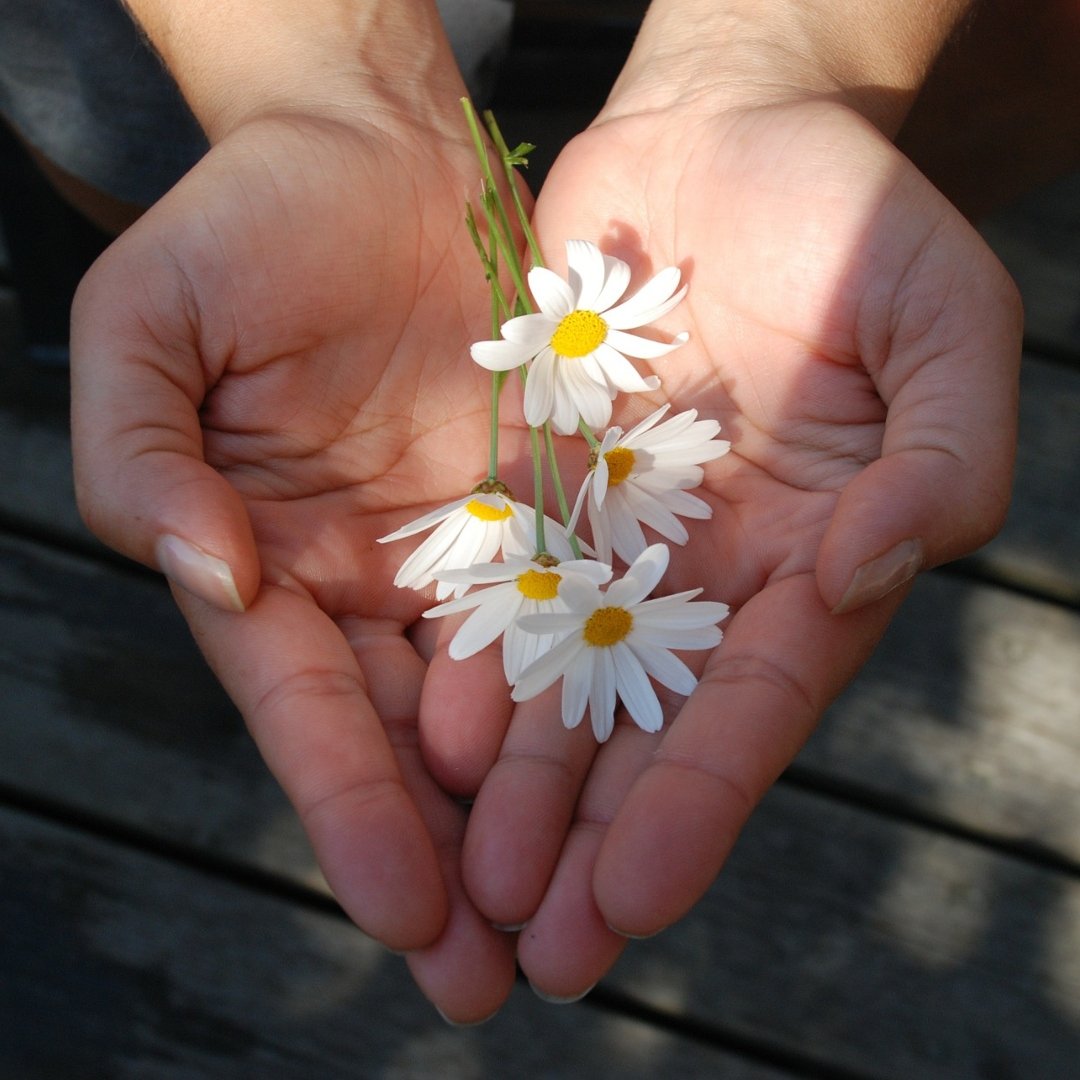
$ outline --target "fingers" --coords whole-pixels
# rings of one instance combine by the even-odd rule
[[[418,620],[417,638],[431,649],[429,663],[420,704],[420,731],[426,768],[444,789],[458,797],[472,798],[481,787],[499,754],[503,736],[510,721],[512,704],[498,644],[490,647],[464,661],[452,660],[447,653],[449,643],[461,619],[448,617],[437,620]]]
[[[826,706],[868,657],[899,602],[901,590],[875,604],[839,617],[826,611],[811,575],[801,575],[771,584],[747,602],[732,620],[724,643],[712,657],[695,692],[656,749],[655,756],[633,785],[608,831],[597,858],[593,887],[598,906],[608,926],[628,936],[650,936],[683,916],[711,885],[754,806],[799,750]]]
[[[625,948],[627,938],[611,928],[593,893],[597,860],[611,822],[640,773],[646,768],[657,746],[656,737],[627,724],[619,724],[608,742],[597,752],[560,857],[541,905],[519,935],[519,963],[534,990],[544,999],[562,1003],[579,999],[604,976]]]
[[[466,892],[462,879],[462,844],[466,822],[466,812],[437,787],[415,752],[402,758],[406,781],[417,800],[436,847],[448,897],[448,917],[441,934],[432,944],[409,953],[405,959],[418,986],[448,1021],[457,1024],[476,1024],[491,1017],[501,1007],[513,988],[516,973],[514,936],[497,930],[477,909]]]
[[[518,927],[532,918],[544,896],[561,851],[584,780],[597,749],[587,724],[568,732],[560,722],[558,688],[517,706],[498,758],[477,794],[470,816],[463,857],[463,870],[469,894],[480,910],[495,926]]]
[[[816,574],[827,607],[841,614],[877,599],[921,570],[967,554],[989,540],[1003,524],[1008,505],[1015,449],[1022,312],[1013,285],[973,233],[942,245],[963,267],[962,283],[943,278],[941,267],[918,265],[911,273],[922,289],[939,288],[933,313],[926,312],[927,297],[902,297],[897,305],[889,355],[875,380],[888,409],[881,457],[859,472],[844,489],[819,552]]]
[[[179,593],[178,599],[207,658],[242,713],[263,756],[299,814],[330,887],[346,912],[364,931],[396,950],[418,949],[433,943],[443,931],[448,915],[448,902],[434,843],[398,768],[393,747],[367,694],[364,674],[341,630],[306,597],[279,587],[266,587],[244,614],[226,613]],[[423,664],[396,630],[365,641],[369,667],[375,664],[383,674],[376,694],[396,741],[408,740],[410,718],[415,718],[416,696],[406,688],[420,686]]]
[[[153,210],[108,250],[81,285],[72,313],[72,424],[76,487],[80,509],[91,530],[114,549],[166,573],[174,582],[209,603],[226,610],[240,610],[253,599],[259,583],[259,564],[248,518],[240,498],[227,481],[204,462],[198,412],[207,388],[195,340],[194,314],[184,309],[188,292],[183,277],[157,241]]]

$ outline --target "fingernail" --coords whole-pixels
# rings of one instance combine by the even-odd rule
[[[584,990],[576,994],[565,996],[555,995],[542,991],[530,980],[529,985],[536,996],[547,1003],[558,1005],[572,1004],[581,1000],[589,994],[596,984],[592,984]]]
[[[493,1019],[499,1010],[496,1010],[487,1016],[474,1021],[457,1021],[452,1019],[436,1006],[436,1010],[444,1021],[449,1025],[456,1028],[464,1028],[477,1027],[482,1025]]]
[[[492,929],[505,933],[509,933],[520,932],[527,925],[527,921],[514,924],[503,924],[491,922]]]
[[[658,929],[658,930],[646,933],[630,933],[616,928],[607,923],[609,931],[621,937],[634,941],[645,941],[657,936],[663,932],[665,928]]]
[[[209,554],[191,543],[173,535],[165,535],[159,539],[156,548],[156,556],[160,569],[175,584],[218,608],[239,612],[244,611],[244,605],[240,597],[230,568],[226,562]]]
[[[901,542],[884,554],[862,565],[856,570],[842,599],[833,609],[833,614],[840,614],[856,609],[881,598],[894,589],[912,578],[922,567],[924,559],[923,545],[918,539],[910,539]]]

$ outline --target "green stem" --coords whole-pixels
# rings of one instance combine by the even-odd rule
[[[533,462],[536,548],[536,555],[546,553],[546,546],[544,512],[543,471],[542,465],[539,429],[530,426],[530,438]]]
[[[569,524],[571,510],[566,498],[557,461],[550,422],[546,422],[544,426],[546,456],[563,523]],[[576,535],[568,532],[568,538],[575,557],[579,560],[582,556]]]
[[[499,154],[512,196],[516,213],[535,265],[544,266],[544,262],[528,216],[523,205],[517,180],[516,168],[511,162],[511,152],[491,111],[487,109],[483,115],[490,136]]]
[[[467,97],[461,100],[476,153],[483,173],[485,190],[483,200],[492,233],[498,240],[520,298],[526,294],[523,271],[515,243],[514,233],[504,203],[498,192],[498,187],[475,110]],[[491,212],[489,202],[493,202],[495,212]],[[496,224],[495,217],[496,212],[498,219]]]
[[[597,449],[601,444],[601,440],[597,439],[592,431],[579,416],[579,430],[589,445],[591,449]]]
[[[497,338],[499,334],[500,320],[494,312],[499,309],[508,318],[511,313],[510,302],[506,296],[498,277],[497,260],[498,246],[493,242],[490,255],[484,248],[471,204],[466,203],[466,223],[468,231],[481,262],[486,278],[491,288],[493,301],[492,338]]]

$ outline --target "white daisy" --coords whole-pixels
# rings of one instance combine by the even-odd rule
[[[422,589],[435,580],[435,573],[444,569],[465,567],[493,560],[498,553],[528,555],[533,549],[532,535],[534,516],[532,509],[514,500],[507,488],[499,483],[486,482],[469,494],[420,517],[378,540],[383,543],[408,537],[436,526],[435,531],[403,562],[394,579],[395,586]],[[440,581],[436,589],[436,599],[464,595],[469,586]],[[551,521],[553,532],[560,527]]]
[[[568,529],[575,530],[583,505],[587,505],[594,547],[600,560],[611,563],[613,552],[629,564],[648,546],[640,524],[645,524],[670,541],[685,545],[689,534],[676,515],[703,520],[713,516],[709,504],[685,490],[701,485],[705,473],[700,464],[721,457],[729,451],[731,442],[716,439],[721,425],[713,420],[697,420],[697,410],[687,410],[659,424],[669,407],[665,404],[624,435],[618,425],[608,430],[599,447],[590,454],[590,469],[579,492]]]
[[[433,618],[471,610],[471,614],[455,633],[448,650],[451,658],[459,660],[472,656],[503,635],[503,665],[508,683],[513,683],[522,670],[556,643],[559,634],[527,634],[515,624],[519,615],[568,611],[559,594],[566,581],[576,576],[599,586],[611,578],[611,568],[595,561],[570,559],[561,562],[549,556],[524,557],[510,556],[502,562],[480,564],[467,569],[438,571],[435,578],[458,585],[485,585],[490,586],[425,611],[424,617]]]
[[[693,672],[670,650],[712,648],[719,644],[723,634],[716,624],[728,615],[728,605],[717,602],[691,602],[701,588],[645,601],[667,568],[669,555],[666,545],[658,544],[648,548],[631,564],[623,578],[611,584],[605,592],[590,581],[568,578],[559,593],[569,612],[522,616],[517,623],[525,632],[567,635],[519,675],[511,695],[516,702],[531,699],[562,677],[562,715],[565,726],[572,729],[580,722],[588,705],[594,736],[603,743],[612,733],[617,696],[640,728],[654,733],[663,723],[662,709],[649,677],[679,694],[688,695],[697,684]]]
[[[679,288],[680,272],[675,266],[662,269],[629,299],[616,306],[629,284],[630,268],[624,261],[603,254],[595,244],[580,240],[566,241],[568,269],[567,281],[545,267],[533,267],[527,279],[539,311],[511,319],[501,327],[502,340],[475,342],[470,351],[477,364],[494,371],[510,370],[531,361],[524,392],[524,414],[529,425],[540,426],[550,419],[559,434],[573,434],[581,417],[590,428],[600,429],[610,421],[612,401],[618,391],[635,392],[655,389],[660,383],[656,376],[642,377],[626,357],[650,360],[662,357],[688,340],[684,332],[668,345],[626,332],[649,324],[673,309],[686,294],[686,286]]]

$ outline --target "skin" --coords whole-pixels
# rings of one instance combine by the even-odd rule
[[[802,47],[781,60],[751,48],[753,77],[723,84],[758,87],[746,100],[689,94],[700,73],[657,66],[669,49],[682,56],[669,5],[657,4],[603,115],[562,153],[536,206],[535,226],[550,265],[559,269],[564,238],[592,238],[633,265],[636,284],[665,264],[681,265],[691,291],[660,331],[689,330],[691,343],[657,364],[661,391],[619,406],[627,423],[666,400],[720,420],[735,449],[708,469],[704,492],[715,512],[674,555],[666,589],[700,586],[735,609],[716,654],[694,657],[703,678],[688,701],[666,701],[669,722],[659,738],[622,723],[605,746],[559,724],[557,689],[512,709],[494,650],[459,664],[446,658],[451,621],[419,618],[432,596],[393,588],[392,575],[415,541],[380,546],[375,539],[464,492],[486,471],[488,375],[467,361],[468,343],[491,335],[488,292],[462,224],[463,194],[476,189],[476,167],[456,102],[461,90],[443,42],[404,82],[421,96],[384,99],[377,79],[345,110],[331,91],[297,104],[313,79],[275,78],[264,108],[238,101],[201,30],[197,9],[133,3],[215,142],[208,157],[107,252],[84,281],[73,312],[73,423],[79,503],[92,529],[121,552],[154,566],[161,536],[179,536],[228,568],[235,590],[219,594],[172,567],[174,591],[194,634],[303,821],[334,893],[361,928],[407,956],[418,986],[451,1021],[474,1022],[494,1013],[511,989],[516,959],[539,992],[559,1000],[578,996],[606,972],[628,937],[654,933],[683,915],[713,880],[752,807],[806,739],[823,708],[863,663],[903,597],[903,579],[983,543],[1004,517],[1014,436],[1020,309],[1008,278],[968,225],[887,141],[934,50],[888,73],[888,95],[841,97],[837,73],[856,69]],[[525,437],[509,394],[503,411],[505,480],[528,492]],[[919,556],[897,576],[858,571],[903,543]],[[263,7],[272,46],[279,11],[293,57],[290,4]],[[768,63],[788,73],[791,85],[760,78]]]

